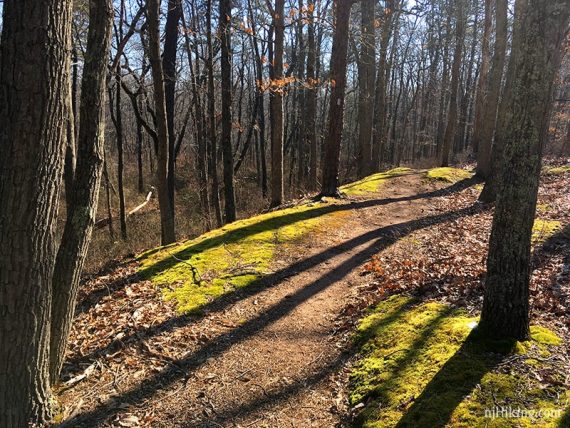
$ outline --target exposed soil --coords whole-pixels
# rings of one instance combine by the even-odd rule
[[[65,375],[68,380],[59,393],[67,426],[180,426],[211,427],[228,426],[315,427],[342,426],[347,414],[346,393],[347,364],[352,356],[349,325],[355,314],[350,302],[355,300],[360,285],[367,281],[361,266],[374,255],[410,231],[432,224],[433,199],[464,186],[426,180],[422,173],[413,173],[388,180],[377,193],[350,199],[351,209],[339,229],[322,231],[281,250],[274,264],[274,272],[265,278],[265,287],[248,288],[220,299],[208,307],[203,317],[177,315],[172,304],[162,301],[159,291],[147,281],[137,281],[134,262],[86,284],[72,338]]]

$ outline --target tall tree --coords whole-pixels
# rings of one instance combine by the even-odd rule
[[[168,170],[167,177],[169,198],[172,212],[171,215],[175,219],[174,207],[175,203],[175,149],[176,144],[175,123],[175,93],[177,76],[176,75],[176,62],[178,42],[178,35],[179,31],[178,26],[182,13],[181,0],[168,0],[167,7],[168,7],[165,27],[164,46],[162,59],[163,63],[165,96],[166,109],[168,133]]]
[[[306,75],[308,89],[306,95],[306,113],[304,126],[305,136],[305,140],[309,147],[309,173],[308,186],[310,190],[315,191],[317,188],[318,174],[317,170],[318,166],[318,145],[316,133],[317,105],[317,77],[316,72],[317,50],[315,31],[314,5],[308,5],[307,20],[308,20],[307,39],[307,77]]]
[[[80,113],[77,159],[77,170],[72,185],[64,230],[56,259],[53,277],[53,294],[51,320],[50,353],[50,377],[53,384],[57,381],[63,362],[67,340],[74,313],[81,271],[87,255],[87,251],[96,215],[104,158],[104,118],[105,88],[109,54],[113,13],[112,0],[91,0],[89,6],[89,26],[81,86]]]
[[[459,0],[455,3],[456,11],[455,46],[451,74],[451,89],[448,115],[443,144],[441,166],[448,166],[451,149],[452,148],[456,133],[458,109],[458,100],[459,82],[461,70],[461,62],[462,62],[466,15],[464,11],[464,0]]]
[[[225,222],[232,222],[236,220],[236,208],[234,184],[234,173],[232,143],[232,66],[231,39],[231,0],[220,0],[219,7],[219,27],[221,42],[221,80],[222,102],[221,111],[222,130],[221,139],[223,163],[224,193],[224,202]]]
[[[283,170],[283,140],[284,136],[283,121],[283,88],[281,84],[283,77],[284,30],[285,30],[284,6],[285,0],[276,0],[274,10],[270,10],[273,16],[274,41],[273,58],[271,66],[271,87],[270,98],[271,120],[271,199],[270,206],[275,207],[282,204],[284,197]]]
[[[372,172],[372,141],[374,110],[375,55],[375,30],[374,26],[375,18],[375,0],[361,0],[361,37],[360,50],[358,60],[358,81],[359,85],[358,106],[359,136],[359,144],[357,165],[359,179]]]
[[[507,18],[508,4],[508,0],[496,0],[495,6],[496,10],[495,37],[494,50],[491,62],[491,70],[489,76],[489,82],[487,86],[487,92],[483,102],[481,123],[478,132],[479,138],[477,156],[477,175],[486,180],[491,173],[491,163],[492,141],[495,130],[497,117],[497,110],[499,102],[505,59],[505,53],[507,44],[508,22]]]
[[[349,20],[353,0],[334,0],[334,8],[335,24],[332,47],[330,73],[330,81],[331,89],[329,105],[328,130],[325,146],[322,188],[320,193],[324,196],[338,196],[340,150],[343,126],[346,80]]]
[[[475,103],[475,113],[473,129],[473,151],[477,154],[480,144],[480,134],[483,123],[483,115],[488,85],[488,78],[490,62],[490,37],[493,18],[492,6],[493,0],[485,0],[484,7],[484,27],[481,50],[481,60]]]
[[[513,45],[509,67],[512,72],[504,95],[506,108],[500,119],[500,131],[496,138],[504,138],[503,144],[505,148],[498,177],[499,188],[490,240],[484,301],[479,328],[488,336],[502,338],[527,339],[529,335],[529,294],[531,237],[537,198],[543,145],[545,141],[552,98],[552,85],[562,57],[560,46],[567,32],[570,13],[570,2],[566,0],[526,0],[521,12],[515,16],[519,26],[519,39]]]
[[[149,59],[152,71],[155,105],[155,112],[157,128],[158,144],[157,175],[159,204],[161,220],[161,241],[162,245],[166,245],[175,241],[175,228],[172,204],[168,190],[169,143],[168,136],[164,83],[164,76],[161,59],[160,50],[160,37],[159,24],[160,4],[160,0],[147,0],[147,16],[149,40]]]
[[[51,412],[51,394],[49,378],[49,326],[52,294],[52,278],[55,256],[55,229],[66,145],[66,121],[70,87],[69,81],[71,42],[72,2],[67,0],[4,0],[3,7],[0,68],[0,427],[42,426],[49,420]]]

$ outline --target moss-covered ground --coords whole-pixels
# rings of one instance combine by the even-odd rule
[[[560,344],[560,339],[548,330],[540,327],[531,327],[532,340],[524,343],[487,343],[476,336],[476,320],[460,310],[436,302],[420,303],[406,297],[394,296],[379,304],[359,325],[357,340],[361,347],[361,357],[352,370],[350,400],[352,406],[366,405],[355,421],[357,426],[385,428],[402,427],[466,427],[567,427],[568,415],[560,414],[566,408],[570,394],[562,387],[545,386],[537,380],[536,373],[541,373],[544,357],[549,355],[549,349]],[[517,409],[524,409],[528,413],[520,417],[502,417]],[[519,366],[511,372],[505,361],[516,360]],[[491,414],[497,408],[506,408],[505,413]]]
[[[383,183],[388,179],[416,172],[414,170],[404,167],[399,167],[391,170],[371,175],[352,183],[350,183],[340,187],[340,191],[344,194],[350,196],[356,196],[363,195],[367,193],[376,192]]]
[[[166,300],[175,299],[181,312],[196,312],[205,304],[218,297],[233,290],[253,284],[268,272],[277,250],[280,246],[289,244],[307,235],[308,232],[317,231],[320,224],[330,228],[347,213],[337,204],[315,202],[275,211],[238,221],[207,233],[195,239],[155,249],[142,254],[138,258],[140,264],[139,275],[144,279],[148,279],[163,287]]]
[[[533,225],[532,234],[532,243],[538,243],[546,241],[549,238],[562,229],[562,224],[560,221],[544,219],[540,218],[536,218]],[[538,208],[537,206],[537,211],[542,212]]]
[[[463,169],[450,167],[440,167],[428,170],[426,174],[428,178],[432,179],[437,180],[445,181],[451,183],[455,183],[462,180],[471,178],[474,174]]]

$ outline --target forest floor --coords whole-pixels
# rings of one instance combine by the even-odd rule
[[[340,200],[302,201],[283,210],[255,217],[174,246],[154,250],[87,279],[83,285],[61,385],[55,390],[62,410],[57,419],[67,426],[328,427],[380,421],[379,426],[394,426],[378,417],[378,390],[364,363],[367,354],[362,354],[362,340],[354,340],[368,309],[395,294],[462,309],[464,318],[478,314],[482,298],[482,282],[492,208],[475,202],[481,187],[465,171],[447,170],[425,171],[398,169],[342,188],[348,196]],[[567,234],[570,223],[570,172],[563,170],[544,173],[539,200],[539,218],[535,224],[535,270],[532,286],[533,322],[551,328],[563,341],[552,340],[537,360],[548,360],[549,367],[538,369],[542,390],[568,391],[570,288],[570,245]],[[422,390],[396,404],[398,414],[405,413]],[[501,370],[514,368],[518,361],[501,362]],[[420,382],[403,372],[400,378],[407,382]],[[386,348],[385,358],[402,350]]]

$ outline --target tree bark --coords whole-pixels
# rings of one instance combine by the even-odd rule
[[[502,130],[497,138],[504,138],[504,152],[498,177],[499,189],[490,240],[484,301],[479,330],[488,336],[496,338],[529,339],[529,283],[531,271],[531,236],[536,206],[543,144],[546,140],[552,97],[553,81],[560,64],[562,53],[560,48],[567,29],[570,13],[570,5],[567,0],[528,0],[523,14],[515,16],[520,26],[520,42],[514,41],[509,67],[513,72],[506,95],[505,115],[501,119]]]
[[[461,63],[463,54],[463,50],[465,26],[464,0],[459,0],[456,4],[456,27],[455,46],[451,74],[451,90],[449,106],[449,110],[443,144],[441,166],[445,167],[449,165],[449,159],[451,150],[455,137],[457,124],[458,106],[457,98],[458,98],[459,81],[461,69]]]
[[[176,143],[175,124],[175,106],[176,70],[176,60],[178,40],[178,26],[182,13],[181,4],[181,0],[168,0],[168,8],[165,29],[165,37],[163,55],[164,86],[168,134],[168,172],[167,177],[169,200],[170,198],[171,215],[174,220],[175,217],[174,209],[175,201],[175,147]]]
[[[284,89],[280,84],[283,77],[284,29],[285,31],[284,13],[284,0],[276,0],[273,15],[274,43],[273,58],[271,69],[271,87],[270,98],[271,120],[271,198],[270,207],[275,207],[281,205],[284,199],[283,168],[283,141],[284,137],[283,122],[283,93]]]
[[[66,121],[70,86],[69,82],[71,42],[72,2],[65,0],[4,0],[3,7],[0,72],[0,427],[15,428],[45,424],[51,416],[51,393],[49,379],[49,330],[52,278],[56,249],[55,234],[57,210],[61,189],[66,143]]]
[[[375,14],[375,0],[361,0],[361,44],[358,64],[358,81],[359,85],[358,106],[359,134],[359,146],[357,163],[358,177],[361,178],[372,172],[372,141],[374,110],[375,55],[375,30],[374,26]]]
[[[164,76],[160,54],[160,37],[159,24],[160,0],[147,0],[147,16],[149,40],[149,59],[151,66],[153,81],[156,121],[158,138],[157,175],[159,204],[161,220],[161,241],[162,245],[166,245],[176,241],[172,202],[169,197],[168,186],[169,145],[166,110],[164,83]]]
[[[343,127],[345,93],[346,83],[348,39],[350,12],[353,2],[352,0],[334,0],[335,25],[332,46],[330,74],[331,91],[329,109],[328,130],[325,148],[323,171],[323,178],[321,194],[325,196],[338,196],[340,150]]]
[[[315,34],[314,7],[310,7],[308,14],[308,28],[307,32],[308,36],[307,45],[308,50],[307,55],[307,82],[308,88],[306,96],[305,138],[309,146],[309,175],[308,186],[311,191],[316,191],[318,187],[318,144],[316,136],[317,97],[318,86],[316,71],[317,50]]]
[[[477,159],[477,175],[483,179],[487,179],[491,173],[491,161],[492,141],[496,126],[497,116],[497,110],[499,102],[507,42],[508,20],[507,21],[508,0],[496,0],[496,32],[493,56],[491,62],[491,70],[489,76],[489,82],[487,88],[487,92],[482,110],[482,115],[478,146]]]
[[[78,144],[77,171],[73,183],[64,231],[57,255],[53,277],[53,294],[51,318],[50,357],[50,382],[55,383],[59,376],[64,358],[66,345],[74,312],[80,277],[95,221],[104,159],[104,116],[105,90],[113,13],[113,6],[111,0],[91,0],[89,11],[89,26],[81,86],[80,117]]]
[[[221,42],[221,83],[222,99],[221,103],[222,117],[222,130],[221,139],[223,163],[224,193],[224,205],[225,221],[229,223],[236,220],[236,207],[234,185],[232,139],[232,69],[231,46],[231,0],[220,0],[219,9],[219,26]]]
[[[481,127],[483,126],[483,115],[488,85],[488,78],[490,62],[490,41],[489,41],[492,24],[492,7],[493,0],[485,0],[484,9],[485,7],[484,28],[481,51],[481,62],[479,75],[479,79],[477,83],[477,91],[475,103],[475,115],[473,129],[473,139],[472,141],[474,153],[477,153],[479,148]]]

